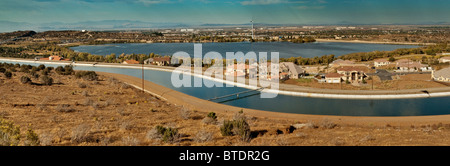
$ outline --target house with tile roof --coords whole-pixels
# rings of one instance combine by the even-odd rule
[[[432,71],[432,74],[431,75],[433,80],[437,81],[446,82],[450,82],[450,67],[447,67],[449,68],[445,68],[437,71]]]
[[[335,73],[329,73],[325,75],[325,82],[328,83],[341,83],[342,79],[343,75],[344,76],[343,74]]]
[[[303,75],[305,74],[305,72],[301,67],[297,65],[292,62],[282,62],[280,63],[279,64],[280,68],[280,72],[283,73],[287,73],[287,76],[292,79],[297,79]]]
[[[337,73],[344,75],[341,77],[344,81],[348,81],[351,83],[361,83],[367,76],[366,72],[370,71],[368,70],[370,69],[364,66],[342,66],[337,69]]]

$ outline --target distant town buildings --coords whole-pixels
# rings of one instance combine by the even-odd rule
[[[377,67],[386,66],[392,63],[386,58],[382,58],[384,59],[378,59],[374,60],[374,66]]]

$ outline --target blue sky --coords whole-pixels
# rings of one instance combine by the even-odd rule
[[[203,23],[220,24],[237,24],[248,23],[252,16],[257,23],[280,24],[339,24],[343,23],[356,24],[420,24],[427,23],[450,22],[450,0],[444,0],[176,0],[175,0],[0,0],[0,21],[7,21],[31,23],[49,23],[53,22],[72,23],[87,21],[114,20],[130,20],[148,22],[182,23],[193,24]]]

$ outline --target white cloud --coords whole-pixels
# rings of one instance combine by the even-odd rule
[[[305,3],[305,1],[300,1],[284,0],[245,0],[247,1],[242,1],[241,4],[244,5],[262,5],[279,4],[286,4],[290,3],[288,4],[301,3]]]
[[[164,3],[173,3],[169,0],[139,0],[136,2],[143,3],[145,5],[161,4]]]
[[[324,6],[297,6],[296,8],[301,10],[312,9],[323,9],[326,7]]]

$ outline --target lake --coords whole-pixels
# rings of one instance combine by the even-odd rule
[[[236,52],[240,51],[246,53],[252,51],[257,52],[279,52],[279,58],[299,57],[297,56],[306,57],[311,57],[334,54],[336,57],[350,53],[361,52],[369,52],[377,50],[380,51],[389,51],[401,48],[416,48],[420,46],[408,45],[398,45],[354,43],[326,42],[302,43],[278,42],[256,42],[252,43],[248,42],[238,42],[234,43],[202,43],[203,55],[211,51],[219,52],[224,58],[227,51],[228,52]],[[172,55],[178,51],[183,51],[189,53],[189,55],[193,56],[194,48],[194,43],[126,43],[124,44],[87,45],[84,45],[70,48],[77,52],[86,52],[97,55],[108,55],[114,52],[117,56],[123,53],[128,54],[146,54],[153,53],[161,55]]]

